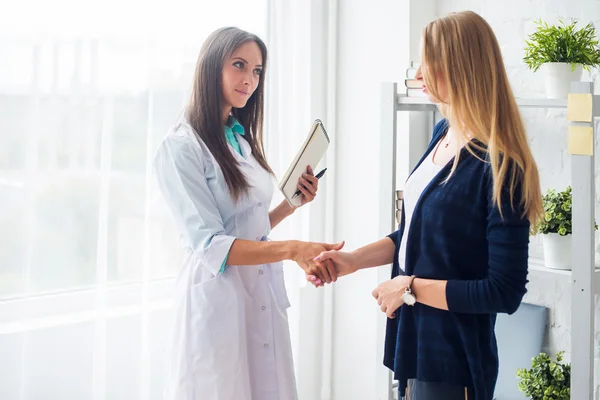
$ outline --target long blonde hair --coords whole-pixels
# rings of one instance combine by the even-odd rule
[[[489,24],[479,15],[469,10],[452,14],[429,23],[423,31],[422,54],[422,67],[426,84],[430,92],[441,101],[440,110],[467,143],[465,147],[471,154],[475,155],[474,149],[487,152],[493,178],[493,201],[502,213],[502,190],[504,183],[508,180],[510,190],[509,197],[512,207],[516,188],[520,185],[520,205],[524,210],[523,216],[529,220],[533,228],[538,222],[543,213],[542,197],[537,167],[529,146],[523,122],[508,80],[498,42]],[[444,100],[440,98],[440,80],[446,83],[448,95]],[[459,159],[458,149],[450,175],[456,170]]]

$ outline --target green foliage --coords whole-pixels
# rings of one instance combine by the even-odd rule
[[[564,191],[558,192],[550,188],[543,197],[544,217],[538,226],[538,230],[536,233],[548,234],[549,233],[557,233],[562,236],[565,236],[572,233],[572,190],[569,185]]]
[[[532,369],[517,369],[517,376],[520,380],[517,388],[532,400],[570,400],[570,387],[571,365],[567,363],[561,363],[563,352],[559,352],[554,362],[546,353],[541,353],[532,359]]]
[[[550,188],[543,197],[544,215],[533,234],[542,233],[542,234],[557,233],[562,236],[572,234],[572,189],[569,185],[562,193]],[[596,231],[598,228],[597,224],[594,223]]]
[[[561,19],[559,25],[549,25],[541,20],[535,21],[537,29],[529,38],[526,42],[524,62],[534,71],[538,70],[542,64],[552,62],[559,62],[570,63],[573,71],[579,63],[585,69],[589,71],[590,67],[596,67],[600,65],[600,49],[594,26],[590,23],[581,29],[576,30],[577,20],[572,20],[570,24],[565,24]]]

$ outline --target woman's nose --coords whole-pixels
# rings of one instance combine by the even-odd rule
[[[246,73],[244,77],[244,83],[246,86],[250,86],[254,83],[253,82],[254,77],[252,72],[248,72],[250,73]]]

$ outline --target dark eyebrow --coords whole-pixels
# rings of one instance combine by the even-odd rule
[[[249,64],[248,61],[241,57],[235,57],[232,59],[238,59],[245,63],[245,64]],[[260,65],[256,65],[256,67],[262,68],[263,66],[259,64]]]

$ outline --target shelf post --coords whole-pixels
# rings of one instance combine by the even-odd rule
[[[594,361],[595,299],[594,290],[595,248],[595,230],[594,226],[595,216],[595,179],[593,146],[595,142],[594,115],[592,110],[591,121],[570,121],[570,127],[592,127],[592,155],[571,154],[572,194],[572,279],[571,316],[571,362],[572,366],[571,383],[571,398],[581,400],[593,400]],[[571,82],[571,93],[592,94],[590,102],[593,102],[593,84],[589,82]],[[598,105],[591,104],[591,110],[597,109]],[[569,108],[574,104],[569,104],[567,115],[571,114]]]
[[[394,223],[395,219],[395,198],[396,164],[397,94],[397,83],[387,82],[381,84],[380,112],[380,117],[379,186],[379,236],[382,238],[397,229]],[[384,393],[377,393],[378,399],[393,400],[392,373],[385,368],[378,376],[378,386]],[[376,269],[378,282],[389,280],[391,275],[391,266],[383,266]],[[384,338],[386,327],[385,320],[379,317],[377,325],[378,337]],[[383,362],[383,346],[379,345],[377,349],[377,360]]]

